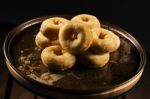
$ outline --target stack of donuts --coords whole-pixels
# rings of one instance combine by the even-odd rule
[[[39,33],[36,35],[35,42],[38,47],[42,49],[41,58],[42,61],[44,65],[51,69],[58,70],[65,70],[73,67],[77,60],[78,62],[85,66],[86,66],[94,68],[101,68],[105,66],[108,62],[110,57],[110,53],[115,51],[119,48],[120,44],[120,40],[118,36],[111,31],[102,28],[100,22],[95,16],[86,14],[81,14],[74,17],[70,20],[68,20],[64,18],[58,17],[54,17],[44,20],[41,25]]]

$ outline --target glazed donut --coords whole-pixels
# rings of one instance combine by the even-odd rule
[[[90,49],[92,49],[96,51],[103,52],[101,53],[106,52],[112,52],[118,49],[120,45],[120,41],[119,37],[112,32],[103,28],[101,28],[101,32],[98,38],[93,40],[93,42]]]
[[[51,41],[40,32],[39,31],[35,38],[35,42],[38,47],[42,49],[50,45],[54,45],[59,44],[59,41],[58,40],[54,41]]]
[[[95,16],[86,14],[82,14],[78,15],[72,18],[71,20],[73,20],[81,22],[88,25],[91,29],[94,28],[100,28],[100,22],[99,21]]]
[[[59,40],[60,44],[62,47],[64,49],[71,53],[75,54],[76,53],[80,53],[86,51],[90,46],[93,40],[93,36],[91,30],[88,26],[82,23],[75,21],[70,21],[66,22],[60,29],[59,34]]]
[[[46,20],[42,22],[40,29],[40,32],[44,34],[43,35],[47,37],[51,40],[53,40],[53,41],[58,39],[58,35],[60,27],[66,22],[69,21],[67,19],[59,17],[51,17],[53,18],[46,19]]]
[[[80,57],[79,60],[80,58],[80,63],[84,65],[85,66],[91,67],[94,68],[101,68],[105,66],[108,62],[110,57],[110,54],[109,53],[105,53],[101,54],[89,51],[84,52],[86,53],[80,54],[82,55],[78,57]]]
[[[60,47],[62,46],[56,45],[55,46],[51,46],[47,47],[42,51],[41,55],[41,59],[44,65],[48,67],[49,69],[56,70],[65,70],[74,66],[76,60],[75,56],[65,51]]]

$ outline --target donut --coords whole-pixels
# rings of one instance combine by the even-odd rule
[[[45,48],[42,52],[41,55],[41,59],[44,65],[48,67],[49,69],[54,70],[65,70],[70,68],[74,66],[76,60],[75,56],[65,51],[60,47],[62,46],[56,45],[52,46],[50,46]]]
[[[94,28],[93,27],[92,32],[94,38],[98,38],[101,32],[101,28]]]
[[[62,47],[64,49],[71,53],[75,54],[83,52],[87,50],[90,46],[93,40],[93,36],[90,28],[86,25],[80,22],[74,21],[70,21],[66,22],[60,29],[59,34],[59,40],[60,44]]]
[[[58,39],[58,35],[60,27],[66,22],[69,21],[67,19],[59,17],[54,17],[47,19],[43,21],[40,28],[40,32],[45,36],[51,40],[53,40],[53,41]]]
[[[38,47],[42,49],[48,46],[53,45],[59,44],[59,41],[58,40],[54,41],[51,41],[40,32],[39,31],[35,38],[35,42]]]
[[[108,62],[110,57],[110,54],[109,53],[105,53],[101,54],[90,51],[86,51],[86,52],[81,54],[81,56],[79,56],[80,63],[84,65],[85,66],[87,66],[93,68],[101,68],[105,66]]]
[[[87,14],[82,14],[78,15],[72,18],[71,20],[73,20],[81,22],[88,25],[91,29],[94,28],[100,28],[100,22],[99,21],[95,16]]]
[[[103,53],[108,52],[113,52],[117,50],[119,48],[120,44],[120,40],[118,36],[112,32],[103,28],[101,28],[101,32],[98,38],[93,40],[93,42],[90,49],[96,51],[103,52],[101,53],[105,52]]]

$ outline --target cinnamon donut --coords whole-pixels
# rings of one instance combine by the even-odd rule
[[[59,17],[51,17],[53,18],[46,19],[46,20],[42,22],[40,29],[40,32],[45,36],[52,41],[52,40],[55,41],[53,40],[58,40],[58,35],[60,27],[66,22],[69,21],[67,19]]]
[[[72,18],[71,20],[78,21],[83,23],[87,25],[92,29],[93,28],[100,28],[100,22],[99,21],[95,16],[87,14],[82,14],[78,15]]]
[[[109,53],[105,53],[101,54],[90,51],[88,51],[82,54],[81,55],[80,57],[79,55],[80,63],[83,64],[85,66],[91,67],[94,68],[101,68],[105,66],[108,62],[110,57],[110,54]]]
[[[98,38],[93,40],[93,42],[90,49],[95,50],[93,51],[106,52],[112,52],[118,49],[120,45],[120,40],[118,36],[112,32],[103,28],[101,28],[101,32]]]
[[[47,47],[42,51],[41,56],[42,61],[44,65],[48,67],[49,69],[56,70],[65,70],[74,66],[76,60],[75,56],[65,51],[60,47],[62,46],[54,45],[56,46],[51,46]]]
[[[59,44],[59,41],[58,40],[54,41],[51,41],[40,32],[39,31],[35,38],[35,42],[38,47],[42,49],[48,46],[53,45]]]
[[[93,36],[90,28],[86,25],[80,22],[74,21],[70,21],[66,22],[60,29],[59,34],[59,41],[63,49],[64,49],[71,53],[80,53],[86,51],[90,46],[93,40]]]

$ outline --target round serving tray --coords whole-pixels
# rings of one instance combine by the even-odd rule
[[[89,89],[84,90],[59,88],[54,86],[47,85],[36,81],[20,73],[19,71],[14,64],[11,56],[10,53],[11,48],[10,47],[14,38],[18,35],[20,35],[21,31],[23,31],[30,27],[38,24],[40,25],[42,21],[46,19],[55,16],[46,16],[44,17],[36,18],[23,23],[14,28],[7,36],[5,40],[3,49],[4,51],[5,59],[7,66],[8,69],[14,78],[20,83],[24,86],[35,92],[45,96],[50,97],[69,99],[83,98],[90,99],[90,98],[95,99],[113,97],[122,94],[131,89],[139,80],[140,79],[144,69],[144,67],[146,63],[146,54],[143,48],[136,39],[127,32],[124,30],[118,27],[108,23],[104,22],[102,22],[102,27],[106,28],[117,33],[122,36],[126,39],[130,41],[134,46],[137,49],[140,59],[139,65],[136,71],[133,75],[133,76],[129,78],[125,81],[120,83],[114,84],[107,87],[102,88],[98,89]],[[60,15],[60,16],[65,18],[69,19],[73,16]]]

